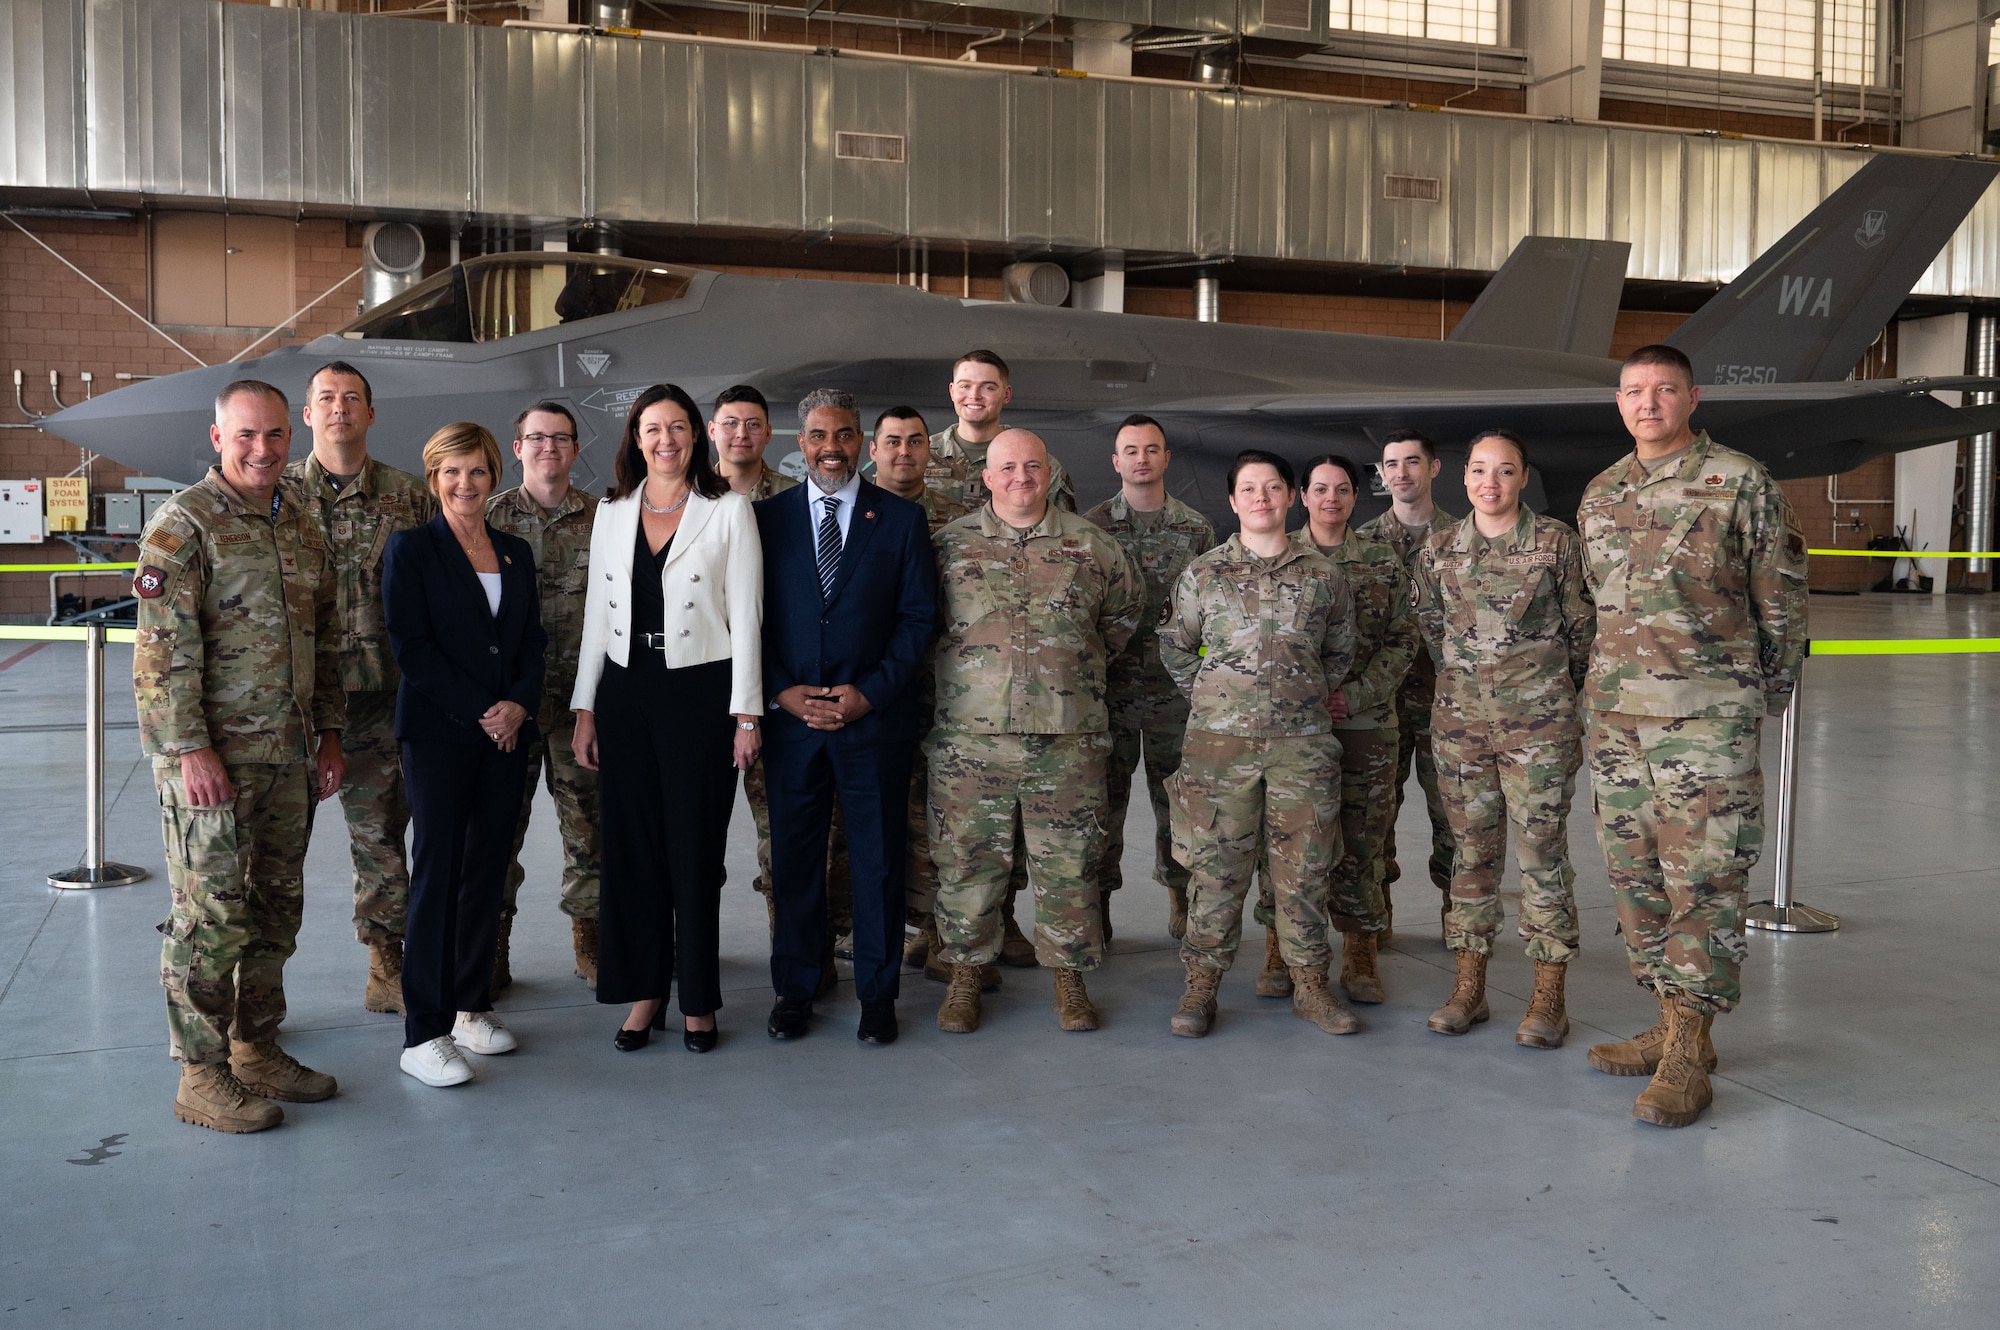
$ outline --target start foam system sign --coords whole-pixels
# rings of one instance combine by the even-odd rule
[[[49,532],[85,531],[88,525],[89,511],[89,480],[83,476],[49,477],[46,482],[46,527]]]

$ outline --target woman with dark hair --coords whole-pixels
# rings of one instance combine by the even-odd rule
[[[1342,852],[1331,873],[1328,901],[1329,918],[1344,940],[1340,984],[1351,1002],[1373,1004],[1386,1000],[1375,959],[1378,939],[1387,922],[1382,898],[1380,846],[1393,811],[1397,752],[1396,694],[1416,652],[1424,649],[1412,606],[1412,583],[1393,547],[1354,532],[1349,523],[1361,485],[1361,468],[1344,457],[1324,453],[1306,462],[1300,494],[1308,524],[1293,537],[1308,541],[1343,574],[1354,602],[1356,650],[1348,673],[1328,699],[1328,711],[1340,742]],[[1262,873],[1257,918],[1267,929],[1266,960],[1257,984],[1259,994],[1286,996],[1292,984],[1279,953],[1269,876]]]
[[[757,759],[763,706],[761,665],[762,551],[749,500],[731,492],[710,463],[701,415],[691,398],[675,385],[654,385],[633,402],[615,458],[616,485],[594,522],[578,678],[571,702],[576,715],[575,752],[581,766],[599,771],[601,880],[598,1002],[631,1005],[614,1043],[623,1052],[646,1047],[650,1030],[665,1029],[664,998],[676,981],[687,1049],[706,1053],[717,1040],[719,915],[724,853],[737,776]]]
[[[1158,632],[1162,662],[1191,704],[1181,766],[1171,779],[1173,851],[1190,872],[1188,922],[1181,955],[1186,971],[1186,988],[1169,1026],[1175,1036],[1204,1037],[1216,1015],[1219,978],[1234,963],[1243,908],[1261,847],[1272,871],[1281,946],[1291,971],[1294,1014],[1330,1034],[1353,1033],[1360,1024],[1328,991],[1327,882],[1339,854],[1340,741],[1333,733],[1327,700],[1349,670],[1354,644],[1351,598],[1341,574],[1323,554],[1285,531],[1296,488],[1288,462],[1268,452],[1245,450],[1229,469],[1229,502],[1242,528],[1224,544],[1193,559],[1177,582],[1172,611]]]
[[[1582,762],[1579,698],[1595,631],[1596,612],[1583,572],[1580,540],[1572,527],[1521,504],[1530,466],[1520,438],[1497,428],[1473,436],[1465,471],[1465,489],[1475,511],[1454,528],[1432,533],[1413,570],[1419,585],[1418,617],[1438,665],[1433,721],[1439,788],[1457,845],[1445,939],[1457,966],[1453,992],[1427,1022],[1431,1031],[1460,1036],[1490,1017],[1484,991],[1487,967],[1505,917],[1499,894],[1509,822],[1513,827],[1522,886],[1519,931],[1535,969],[1534,989],[1515,1041],[1526,1047],[1558,1049],[1568,1033],[1564,980],[1579,941],[1566,825],[1577,772]]]

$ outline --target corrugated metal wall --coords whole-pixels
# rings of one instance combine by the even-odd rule
[[[739,229],[787,235],[863,234],[1055,251],[1108,249],[1171,257],[1249,257],[1479,271],[1495,269],[1525,233],[1629,240],[1635,278],[1725,282],[1861,165],[1863,154],[1814,146],[1385,108],[1266,93],[812,53],[799,48],[585,36],[185,0],[0,0],[0,187],[353,208],[364,213],[471,215],[545,223],[597,220]],[[1924,277],[1919,293],[2000,297],[2000,187],[1995,187]],[[901,137],[903,161],[840,156],[838,132]],[[1387,196],[1386,175],[1436,183],[1437,201]],[[1212,0],[1188,0],[1175,25],[1197,27],[1222,11]],[[1146,0],[1087,0],[1112,18]],[[1149,0],[1155,22],[1181,0]]]

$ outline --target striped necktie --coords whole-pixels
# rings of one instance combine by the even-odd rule
[[[817,564],[823,599],[829,599],[838,568],[842,546],[841,535],[837,518],[839,498],[828,494],[822,499],[823,515],[817,528]]]

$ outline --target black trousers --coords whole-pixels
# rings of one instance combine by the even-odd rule
[[[527,744],[505,753],[483,738],[477,744],[406,740],[402,745],[402,767],[413,829],[402,985],[405,1013],[405,1047],[414,1047],[452,1031],[457,1012],[491,1010],[490,991],[502,894],[526,772]]]
[[[769,731],[762,753],[770,814],[775,922],[771,967],[773,987],[778,996],[810,1001],[819,987],[826,919],[827,850],[834,790],[838,790],[851,878],[856,996],[861,1001],[894,1000],[898,995],[904,931],[905,843],[913,742],[856,743],[815,730],[796,735]]]
[[[677,981],[679,1009],[687,1016],[706,1016],[722,1006],[719,978],[719,909],[728,826],[735,800],[736,772],[732,764],[734,721],[729,712],[730,661],[726,660],[671,671],[660,666],[628,671],[607,660],[597,693],[596,721],[599,741],[600,878],[599,1003],[622,1004],[663,997]]]

